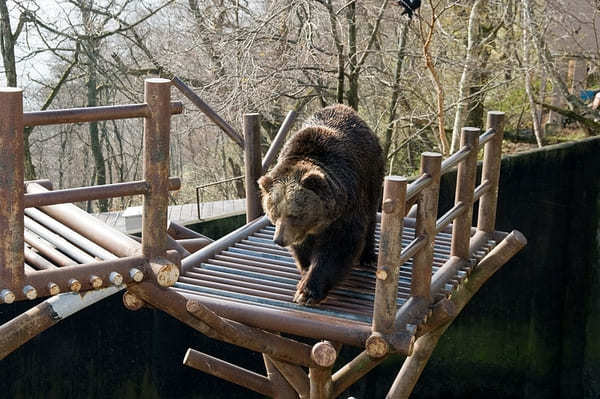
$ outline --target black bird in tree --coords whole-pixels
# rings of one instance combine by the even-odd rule
[[[400,14],[402,15],[407,14],[409,18],[412,18],[413,14],[413,12],[417,10],[421,5],[421,0],[398,0],[398,4],[404,8],[404,11]]]

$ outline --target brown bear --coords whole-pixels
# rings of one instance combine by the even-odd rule
[[[348,273],[353,265],[375,265],[374,234],[384,172],[384,161],[382,151],[377,138],[367,125],[352,108],[339,104],[324,108],[313,115],[296,134],[291,137],[285,145],[273,170],[259,179],[264,210],[275,227],[274,242],[279,245],[289,247],[302,276],[293,300],[299,304],[312,305],[322,301],[335,284],[341,281]]]

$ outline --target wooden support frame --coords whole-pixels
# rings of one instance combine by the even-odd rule
[[[262,174],[260,139],[260,115],[256,113],[251,113],[243,115],[244,147],[245,173],[246,207],[246,222],[248,223],[256,219],[262,215],[262,209],[260,201],[260,192],[257,181]]]

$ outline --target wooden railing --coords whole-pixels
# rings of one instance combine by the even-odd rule
[[[372,357],[381,357],[388,353],[391,345],[396,351],[407,353],[412,344],[414,331],[408,333],[397,328],[415,328],[411,323],[426,316],[434,299],[432,293],[439,291],[451,275],[469,259],[472,245],[482,242],[494,232],[502,145],[504,113],[498,112],[488,112],[487,131],[480,136],[480,129],[468,127],[462,129],[460,150],[442,162],[442,155],[435,153],[423,153],[421,160],[421,175],[408,186],[405,178],[394,176],[385,178],[381,220],[381,234],[371,337],[367,340],[366,349]],[[452,223],[451,260],[432,277],[433,245],[436,235],[447,228]],[[457,179],[454,206],[438,218],[438,204],[440,180],[441,175],[457,166]],[[413,259],[412,266],[411,297],[400,310],[396,309],[398,275],[400,266],[411,258]],[[415,238],[402,249],[402,233],[405,211],[416,202]],[[478,151],[484,147],[482,180],[476,187]],[[473,204],[479,200],[477,234],[472,238]]]
[[[0,137],[2,181],[0,187],[0,302],[10,303],[17,299],[35,299],[38,295],[47,296],[63,292],[96,289],[106,285],[119,285],[125,282],[140,281],[146,276],[165,286],[171,285],[177,280],[179,269],[177,257],[167,249],[166,227],[167,221],[168,191],[179,189],[180,179],[169,177],[169,147],[171,115],[182,113],[183,105],[179,102],[170,102],[171,81],[164,79],[146,79],[145,85],[144,103],[125,105],[68,109],[34,112],[23,112],[22,89],[0,88]],[[23,182],[24,173],[23,156],[23,131],[25,126],[88,122],[139,117],[144,118],[144,181],[50,191],[36,182]],[[33,251],[25,251],[24,222],[35,223],[24,214],[27,207],[42,207],[45,213],[68,227],[69,234],[75,235],[83,249],[103,248],[114,255],[107,260],[97,262],[92,259],[89,263],[75,266],[56,267],[35,257]],[[143,237],[141,245],[126,236],[115,234],[114,230],[97,222],[92,216],[72,205],[64,203],[140,194],[144,197]],[[42,262],[45,270],[35,270],[26,264],[25,253],[30,261]]]

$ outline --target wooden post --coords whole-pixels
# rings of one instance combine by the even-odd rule
[[[167,234],[168,190],[170,122],[170,91],[171,83],[168,79],[153,78],[145,80],[145,101],[150,109],[150,114],[144,121],[144,154],[143,167],[144,179],[149,186],[148,194],[144,194],[142,228],[142,253],[149,259],[164,256],[167,249]]]
[[[387,399],[408,398],[411,393],[435,348],[440,338],[460,312],[488,279],[526,245],[527,240],[521,233],[515,230],[511,233],[484,257],[469,278],[464,287],[453,295],[451,300],[455,306],[455,312],[446,323],[433,330],[425,329],[430,331],[416,341],[412,355],[407,357],[390,390],[386,397]],[[435,324],[438,320],[430,320]]]
[[[478,216],[478,229],[490,233],[495,232],[495,225],[499,180],[501,163],[504,122],[505,113],[496,111],[489,111],[487,118],[487,129],[494,129],[495,135],[490,141],[485,144],[482,174],[482,182],[488,181],[491,185],[489,191],[482,196],[479,203]]]
[[[480,131],[478,128],[464,127],[461,133],[461,148],[466,146],[470,148],[469,154],[458,166],[455,200],[455,204],[462,203],[466,208],[462,214],[455,219],[452,231],[451,256],[456,256],[463,259],[469,258],[469,244],[471,233],[473,209],[473,205],[478,149],[478,142]]]
[[[257,182],[262,174],[261,154],[260,143],[260,115],[255,112],[250,114],[244,114],[243,122],[244,140],[245,179],[246,199],[246,218],[247,224],[262,215],[262,210],[260,202],[260,193]]]
[[[401,256],[402,246],[401,242],[402,238],[403,222],[405,208],[407,180],[403,177],[395,176],[389,176],[385,178],[381,222],[381,235],[378,260],[376,286],[372,328],[373,332],[385,335],[393,331],[396,309],[398,284],[399,262]],[[375,337],[371,341],[377,343],[382,340],[375,339],[378,335],[374,333]],[[376,350],[372,353],[382,354],[380,350]],[[382,345],[374,345],[376,349]]]
[[[311,353],[311,357],[316,366],[310,367],[309,371],[310,387],[310,399],[328,399],[332,397],[333,386],[332,381],[331,370],[335,362],[337,355],[337,353],[333,345],[327,341],[321,341],[313,346]]]
[[[170,138],[170,91],[171,83],[168,79],[152,78],[145,81],[145,100],[150,109],[150,115],[144,119],[144,179],[149,187],[148,191],[144,196],[142,226],[142,254],[149,259],[148,267],[150,276],[161,286],[171,286],[177,281],[179,274],[179,266],[163,258],[166,254],[167,248],[168,191]]]
[[[2,175],[0,181],[0,200],[2,204],[0,208],[0,289],[20,291],[24,280],[24,166],[23,127],[23,108],[22,89],[16,88],[0,88],[0,170]],[[10,302],[10,295],[2,295],[3,302]]]
[[[422,154],[421,163],[421,173],[426,174],[431,177],[432,181],[429,186],[422,190],[418,197],[416,221],[416,237],[422,236],[425,237],[426,243],[423,249],[414,256],[412,272],[411,295],[415,297],[420,297],[425,299],[427,303],[431,303],[431,297],[430,288],[432,272],[433,252],[433,247],[436,234],[436,227],[442,155],[438,153],[426,152]]]

